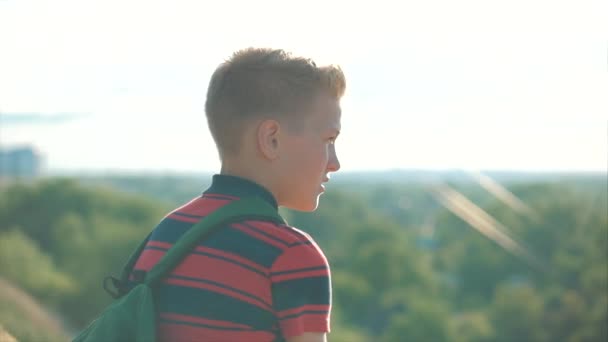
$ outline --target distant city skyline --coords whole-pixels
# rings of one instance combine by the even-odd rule
[[[41,175],[41,166],[42,162],[41,157],[36,150],[26,146],[6,149],[0,148],[0,180],[5,179],[32,179]]]
[[[341,64],[347,76],[347,91],[343,102],[342,133],[336,145],[343,171],[402,169],[443,169],[551,171],[604,171],[608,170],[608,74],[606,68],[608,23],[605,19],[608,3],[593,1],[562,3],[551,1],[375,2],[313,1],[293,12],[292,6],[280,1],[224,3],[141,1],[47,1],[7,0],[0,2],[0,147],[31,145],[45,156],[45,168],[50,172],[101,171],[218,172],[220,163],[204,117],[204,97],[209,77],[217,65],[237,49],[249,46],[277,47],[313,58],[319,63]],[[225,13],[231,13],[228,25]]]

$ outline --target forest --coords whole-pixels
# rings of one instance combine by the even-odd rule
[[[472,175],[463,173],[433,174],[423,172],[404,174],[359,174],[333,179],[314,214],[280,209],[289,224],[309,233],[323,249],[331,264],[333,300],[331,341],[608,341],[608,186],[606,173],[527,175],[512,174]],[[0,183],[0,336],[6,332],[20,341],[66,341],[96,316],[112,300],[101,287],[104,276],[118,273],[131,252],[168,211],[201,194],[208,185],[208,176],[102,175],[96,176],[42,178],[34,181],[8,181]]]

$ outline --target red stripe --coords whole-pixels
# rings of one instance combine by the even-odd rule
[[[210,284],[195,281],[173,278],[167,278],[164,282],[169,284],[182,286],[194,288],[199,288],[223,294],[259,307],[266,310],[272,310],[267,304],[253,298],[246,296],[234,291],[225,288]]]
[[[282,250],[283,250],[288,247],[284,244],[278,241],[272,239],[264,235],[257,232],[246,226],[239,224],[232,224],[231,227],[251,236],[266,243],[276,247]]]
[[[329,274],[328,270],[316,270],[312,271],[308,271],[291,273],[272,276],[271,279],[273,283],[285,281],[298,279],[312,277],[320,277],[325,276],[326,278]]]
[[[287,244],[291,244],[302,240],[291,234],[284,229],[280,228],[277,224],[263,221],[250,220],[244,222],[264,232],[265,233],[273,236]]]
[[[219,259],[197,254],[190,254],[184,261],[173,270],[172,274],[187,277],[215,282],[233,288],[260,298],[267,303],[271,304],[270,281],[266,276],[232,263]]]
[[[194,198],[187,203],[176,209],[176,211],[181,210],[183,208],[185,208],[191,206],[198,204],[197,203],[200,199],[200,197],[196,197],[198,198]]]
[[[196,223],[201,220],[200,219],[200,218],[187,217],[185,216],[177,215],[172,213],[167,216],[167,218],[174,220],[183,222]]]
[[[281,258],[279,258],[273,266],[272,272],[280,272],[295,269],[301,269],[313,267],[326,266],[328,267],[328,263],[322,251],[313,245],[300,245],[291,247]]]
[[[198,246],[194,249],[197,251],[207,253],[218,256],[226,258],[246,265],[256,269],[257,270],[266,274],[270,271],[265,267],[254,262],[248,259],[242,257],[238,255],[227,252],[217,249],[207,247],[203,246]]]
[[[285,338],[288,339],[291,337],[300,335],[306,332],[317,332],[321,333],[330,331],[329,320],[329,315],[325,314],[306,314],[295,318],[282,320],[280,322],[281,330]]]
[[[221,327],[236,328],[243,328],[248,329],[252,327],[242,324],[226,321],[215,320],[207,319],[200,317],[179,314],[173,313],[164,312],[160,313],[160,317],[168,319],[181,321],[186,322],[203,324]]]
[[[179,342],[184,341],[211,341],[218,342],[241,341],[271,341],[275,339],[275,337],[273,333],[266,331],[228,331],[187,325],[166,323],[162,322],[159,325],[159,334],[160,340],[165,341]]]
[[[217,249],[207,247],[203,246],[197,246],[194,250],[196,251],[210,254],[224,258],[246,265],[259,271],[267,275],[268,275],[269,271],[267,268],[252,261],[239,256],[235,254],[230,253]],[[152,240],[147,243],[147,246],[163,248],[169,250],[174,244],[158,241]]]
[[[299,307],[286,310],[280,311],[277,312],[277,316],[280,318],[291,315],[301,313],[299,312],[306,311],[325,311],[329,312],[329,311],[331,307],[330,305],[304,305]]]
[[[165,252],[163,251],[150,249],[146,250],[143,250],[134,268],[140,270],[148,271],[164,256]]]

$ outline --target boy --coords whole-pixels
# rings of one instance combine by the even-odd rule
[[[338,171],[340,165],[333,145],[340,131],[340,101],[345,89],[344,75],[338,66],[317,67],[311,60],[293,56],[281,50],[251,48],[236,52],[230,59],[220,65],[211,77],[206,100],[206,112],[209,128],[217,146],[222,165],[220,174],[213,176],[212,185],[202,195],[167,215],[156,227],[134,270],[148,271],[184,232],[209,213],[237,198],[258,196],[275,207],[282,206],[301,211],[316,210],[319,195],[324,191],[323,183],[329,181],[329,173]],[[161,339],[168,341],[260,341],[318,342],[326,340],[331,306],[331,288],[329,267],[325,256],[310,236],[290,226],[254,220],[247,220],[220,228],[199,244],[163,282],[158,291],[158,331]]]

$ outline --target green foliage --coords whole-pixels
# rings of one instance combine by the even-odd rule
[[[575,183],[561,184],[552,183],[518,184],[511,189],[532,210],[530,215],[518,214],[497,200],[490,202],[483,209],[509,229],[512,236],[521,242],[541,260],[541,268],[534,267],[499,249],[495,243],[481,236],[458,218],[446,212],[439,215],[438,223],[440,246],[436,262],[438,269],[452,276],[453,284],[450,288],[451,302],[461,310],[483,310],[489,313],[494,333],[493,341],[531,340],[538,341],[593,341],[606,339],[608,271],[608,218],[605,179],[592,186],[585,182],[582,187]]]
[[[543,316],[543,299],[534,289],[525,285],[523,286],[502,286],[497,289],[495,298],[492,304],[492,320],[493,324],[496,328],[496,341],[543,341],[547,340],[547,333],[543,328],[542,322]]]
[[[444,304],[430,298],[420,298],[417,300],[412,298],[410,301],[410,306],[407,314],[399,314],[392,318],[383,340],[386,341],[451,341],[448,325],[449,312]]]
[[[30,185],[15,184],[3,190],[0,199],[0,275],[9,278],[61,313],[74,325],[80,326],[91,320],[111,299],[101,288],[103,276],[118,272],[130,253],[163,216],[168,208],[137,196],[123,194],[110,190],[81,187],[76,181],[67,179],[54,179]]]
[[[50,302],[57,301],[61,298],[73,295],[77,291],[77,286],[74,280],[68,275],[58,270],[52,259],[38,248],[35,242],[26,236],[18,228],[10,231],[0,232],[0,275],[9,280],[20,285],[21,287],[39,298]]]
[[[19,341],[29,342],[46,341],[52,342],[59,341],[66,341],[68,337],[57,320],[33,298],[0,277],[0,341],[9,341],[5,334],[3,337],[3,329]]]
[[[450,333],[453,338],[452,341],[463,342],[478,342],[491,341],[495,340],[495,334],[493,326],[487,316],[487,315],[482,312],[468,312],[466,313],[453,315],[450,321]]]
[[[282,210],[289,223],[311,234],[323,249],[331,263],[334,301],[331,340],[339,342],[378,341],[608,341],[608,254],[608,195],[605,177],[552,177],[546,182],[513,179],[507,186],[530,210],[528,214],[513,209],[474,183],[466,182],[459,175],[452,185],[508,229],[508,234],[528,248],[540,261],[540,266],[534,266],[501,248],[443,207],[422,183],[340,183],[322,196],[319,209],[314,214]],[[58,313],[77,330],[106,306],[110,298],[100,287],[104,275],[118,272],[132,250],[167,211],[200,193],[203,189],[197,179],[123,177],[106,181],[53,179],[31,185],[13,184],[0,192],[0,276],[10,280]],[[9,318],[5,307],[18,308],[20,304],[7,304],[0,299],[0,324],[21,337],[24,324],[13,332],[9,324],[16,326],[15,318]],[[91,187],[102,182],[120,186],[120,191]],[[144,199],[152,195],[157,201]]]
[[[54,342],[65,341],[66,337],[63,335],[49,334],[47,327],[36,325],[31,321],[19,304],[5,302],[0,300],[0,321],[10,334],[18,341],[43,341]]]

